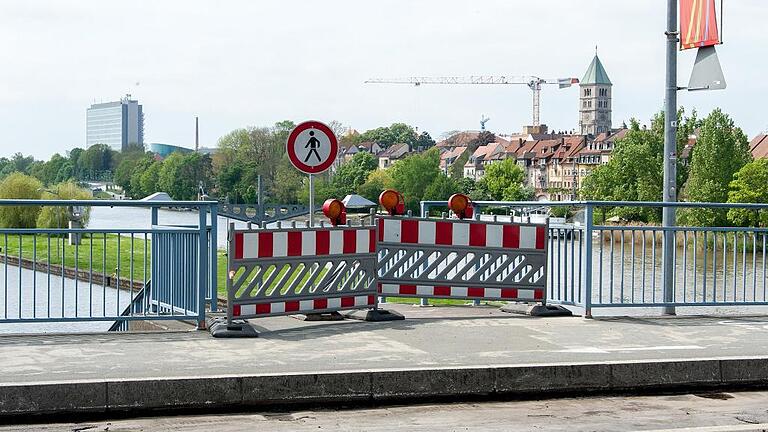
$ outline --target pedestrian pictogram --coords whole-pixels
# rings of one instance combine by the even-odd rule
[[[287,141],[287,153],[292,164],[301,171],[308,174],[316,174],[324,171],[331,167],[338,153],[338,143],[334,134],[328,126],[318,121],[307,121],[296,126],[291,132]]]

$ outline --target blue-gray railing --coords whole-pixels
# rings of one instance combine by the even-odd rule
[[[94,321],[113,321],[120,324],[112,328],[127,328],[126,322],[140,320],[190,320],[204,325],[206,305],[215,311],[217,283],[217,203],[209,201],[49,200],[0,200],[0,209],[12,207],[51,207],[60,209],[62,215],[71,214],[73,208],[109,208],[108,228],[0,228],[0,285],[0,324],[7,323]],[[159,223],[160,208],[197,211],[197,224],[184,226],[164,226]],[[127,220],[122,209],[129,208],[149,209],[146,222]]]
[[[496,216],[479,216],[483,218],[495,217],[501,220],[524,220],[547,217],[533,213],[552,207],[565,207],[576,211],[575,222],[550,223],[549,237],[550,245],[547,302],[582,307],[586,316],[591,316],[593,309],[624,308],[647,308],[649,312],[661,307],[666,313],[681,307],[716,307],[721,312],[728,313],[744,306],[768,306],[768,278],[766,272],[766,244],[768,228],[759,226],[735,227],[674,226],[664,227],[647,224],[631,224],[619,218],[609,222],[602,219],[614,208],[629,208],[642,209],[670,207],[688,212],[741,209],[761,215],[768,211],[768,204],[627,202],[611,201],[525,202],[481,201],[474,204],[479,213],[495,208],[506,208],[508,214]],[[427,215],[431,209],[447,206],[444,201],[424,201],[421,205],[422,214]],[[664,259],[665,253],[669,254],[669,261]]]

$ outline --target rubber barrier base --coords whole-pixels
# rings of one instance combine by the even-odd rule
[[[232,325],[228,327],[226,320],[222,321],[218,320],[209,325],[209,330],[212,336],[218,338],[256,338],[259,334],[247,321],[241,320],[237,320],[233,321]]]
[[[398,312],[380,309],[370,309],[366,310],[361,310],[353,311],[345,315],[348,318],[371,322],[381,322],[388,321],[405,320],[404,316]]]
[[[521,314],[536,317],[548,317],[573,316],[573,312],[563,306],[555,305],[542,305],[540,304],[532,305],[525,303],[507,303],[505,306],[501,307],[501,311],[511,313]]]

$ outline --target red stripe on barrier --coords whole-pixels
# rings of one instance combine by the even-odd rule
[[[370,231],[369,244],[369,252],[372,253],[376,252],[376,244],[377,246],[376,239],[376,229],[371,229]]]
[[[383,241],[384,239],[384,219],[379,218],[377,222],[378,237],[378,241]]]
[[[233,305],[233,316],[240,316],[241,314],[241,306],[239,305]]]
[[[451,294],[451,287],[449,286],[435,286],[433,291],[435,296],[450,296]]]
[[[329,255],[330,239],[330,232],[326,230],[316,231],[316,255]]]
[[[442,245],[452,245],[452,233],[453,223],[449,222],[441,221],[437,221],[435,227],[435,244]]]
[[[291,231],[287,233],[287,242],[288,240],[287,249],[287,256],[300,256],[302,252],[302,233],[299,231]]]
[[[318,310],[321,309],[327,309],[328,307],[328,303],[327,299],[315,299],[313,302],[313,308]]]
[[[520,227],[517,225],[503,225],[503,235],[502,246],[505,248],[519,248],[520,234]]]
[[[356,230],[343,230],[343,248],[342,252],[346,254],[352,254],[356,252]]]
[[[544,290],[534,290],[534,299],[543,299],[544,297]]]
[[[483,288],[475,287],[469,287],[467,291],[467,296],[470,297],[484,297],[485,292]]]
[[[298,301],[286,301],[285,304],[285,312],[292,312],[299,311],[300,309],[300,302]]]
[[[355,303],[355,298],[351,296],[347,296],[349,297],[341,297],[341,307],[353,307]]]
[[[410,219],[401,219],[401,243],[418,243],[418,220]]]
[[[516,289],[502,289],[501,292],[501,298],[517,298],[518,294]]]
[[[547,238],[546,228],[542,226],[538,226],[540,227],[536,227],[536,241],[535,245],[536,249],[544,249],[545,247],[545,242]]]
[[[271,304],[269,303],[263,303],[261,304],[256,304],[255,307],[255,313],[258,314],[269,314],[271,311]]]
[[[401,285],[400,288],[400,294],[408,294],[415,295],[417,291],[416,286],[417,285]]]
[[[376,304],[376,300],[374,295],[369,295],[368,298],[368,305],[374,305]]]
[[[486,224],[474,223],[469,225],[469,246],[478,246],[482,247],[486,246]]]
[[[235,233],[235,249],[234,258],[237,259],[242,259],[243,257],[243,242],[244,240],[243,233]]]
[[[383,287],[382,289],[382,284],[380,283],[378,283],[378,293],[382,293]]]
[[[263,232],[259,234],[258,247],[258,257],[272,257],[273,253],[273,236],[271,232]]]

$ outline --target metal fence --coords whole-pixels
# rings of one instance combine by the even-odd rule
[[[548,218],[548,209],[555,206],[570,209],[573,218],[570,223],[560,218],[556,224],[550,217],[547,302],[582,308],[585,316],[591,316],[593,309],[626,308],[645,308],[652,313],[660,309],[671,314],[679,307],[717,307],[728,311],[747,306],[768,306],[768,275],[766,271],[766,248],[768,228],[756,226],[738,227],[711,227],[683,225],[665,228],[651,223],[631,223],[617,217],[609,217],[615,209],[650,211],[671,207],[683,212],[725,212],[736,209],[763,216],[768,210],[768,204],[624,202],[502,202],[483,201],[475,203],[482,218],[493,218],[500,221],[525,221]],[[427,215],[432,208],[445,206],[446,202],[422,201],[422,214]],[[502,214],[490,216],[488,212],[500,209]],[[752,220],[766,220],[758,217]]]
[[[54,323],[78,321],[112,321],[119,324],[112,329],[125,329],[130,320],[188,320],[204,322],[206,302],[215,308],[216,290],[216,202],[164,202],[81,200],[0,200],[0,212],[27,210],[33,215],[39,208],[57,216],[63,228],[0,228],[0,323]],[[163,226],[158,224],[158,209],[171,207],[178,210],[199,210],[199,224],[193,227]],[[79,228],[70,222],[94,207],[112,208],[114,228]],[[126,222],[122,215],[127,207],[148,209],[145,228],[129,228],[137,221]],[[209,212],[213,214],[210,226],[206,218]]]

